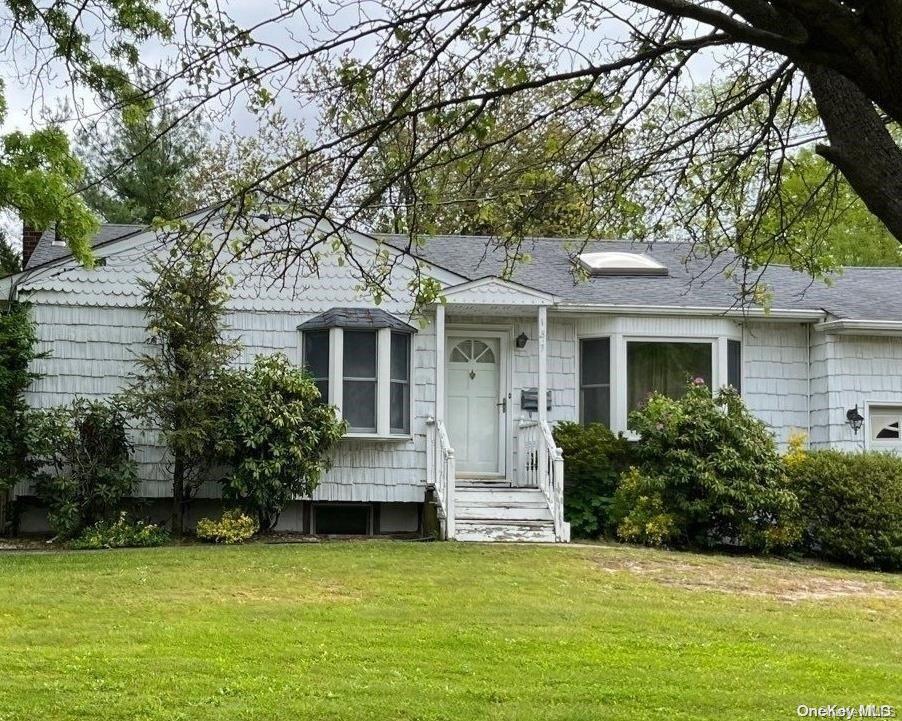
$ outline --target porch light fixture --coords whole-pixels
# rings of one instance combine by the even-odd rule
[[[524,349],[529,339],[525,332],[521,332],[515,340],[515,344],[517,349]]]
[[[854,408],[847,410],[846,415],[847,423],[852,429],[854,434],[857,435],[862,426],[865,419],[860,413],[856,404]]]

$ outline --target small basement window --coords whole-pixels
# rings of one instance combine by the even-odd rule
[[[367,504],[313,504],[313,530],[314,534],[339,535],[369,535],[371,531],[372,506]]]
[[[646,254],[616,251],[597,252],[583,253],[578,256],[579,265],[591,276],[665,276],[669,274],[667,268],[650,256]]]

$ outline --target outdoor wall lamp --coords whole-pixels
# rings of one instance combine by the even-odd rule
[[[524,349],[529,339],[525,332],[521,332],[515,339],[515,344],[517,349]]]
[[[846,413],[847,422],[856,436],[862,426],[865,419],[860,413],[856,404],[854,408],[850,409]]]

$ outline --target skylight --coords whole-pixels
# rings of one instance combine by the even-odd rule
[[[590,276],[668,276],[668,269],[649,255],[627,252],[604,251],[579,254],[578,259],[581,266]]]

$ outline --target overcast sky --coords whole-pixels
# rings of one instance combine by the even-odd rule
[[[0,128],[5,133],[15,130],[28,131],[45,124],[67,104],[71,108],[75,107],[82,118],[91,118],[98,109],[90,92],[71,88],[64,73],[47,78],[38,92],[31,76],[20,77],[8,58],[5,64],[0,63],[0,76],[3,80],[8,112]],[[256,33],[258,37],[278,47],[294,48],[312,42],[312,38],[331,34],[322,25],[310,24],[298,16],[288,23],[272,26]],[[252,26],[280,11],[278,0],[231,0],[226,4],[233,18],[244,27]],[[362,6],[371,17],[379,1],[364,0],[360,4],[337,1],[319,0],[317,6],[331,10],[330,24],[331,28],[341,28],[347,23],[357,21]],[[621,32],[608,25],[592,32],[579,28],[562,33],[563,44],[578,42],[584,47],[602,47],[613,37],[622,36]],[[256,124],[254,116],[239,106],[210,123],[211,133],[235,125],[242,134],[253,134]],[[315,108],[309,104],[298,105],[285,96],[279,104],[287,118],[303,120],[308,133],[312,135],[316,125]],[[149,67],[161,66],[171,56],[159,43],[153,42],[144,47],[141,63]],[[697,81],[707,79],[718,65],[711,57],[694,62],[693,73]],[[0,225],[11,239],[17,239],[22,231],[18,219],[8,215],[0,218]],[[355,46],[355,55],[365,55],[373,48],[365,43]],[[69,122],[68,129],[73,130],[75,125]]]

